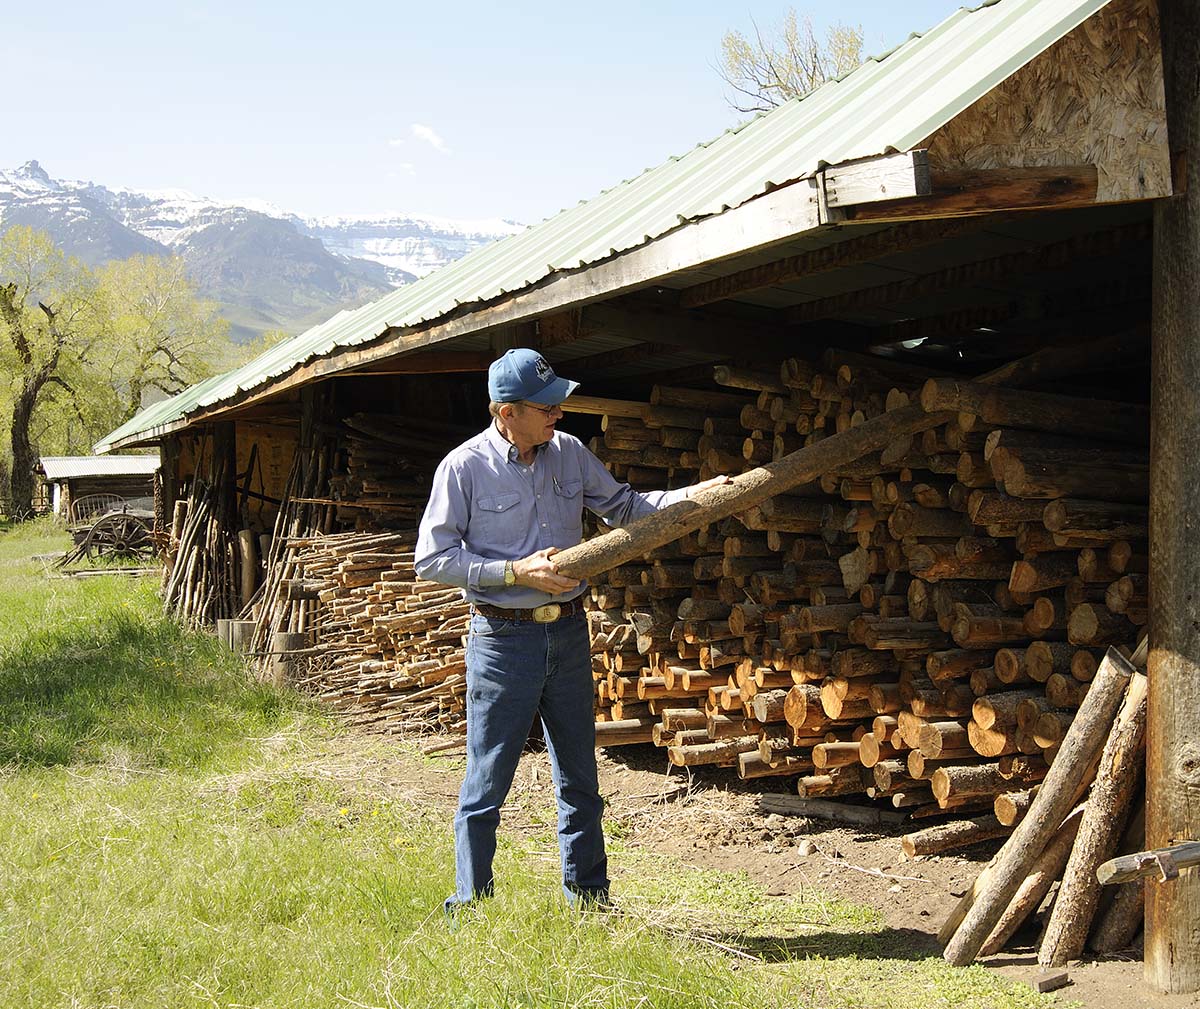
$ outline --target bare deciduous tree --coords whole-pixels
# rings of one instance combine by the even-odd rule
[[[803,97],[826,81],[852,70],[861,63],[862,29],[838,23],[829,28],[823,41],[818,39],[810,17],[799,15],[792,7],[775,28],[765,34],[755,23],[752,39],[732,29],[722,38],[719,74],[733,92],[728,102],[739,113],[754,113],[769,110],[793,98]]]

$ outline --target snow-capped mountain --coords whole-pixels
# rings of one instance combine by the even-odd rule
[[[507,220],[460,221],[396,214],[374,217],[302,217],[257,199],[234,203],[211,200],[183,190],[135,190],[53,178],[34,160],[16,169],[0,170],[0,230],[23,223],[48,232],[61,248],[92,266],[136,254],[172,254],[182,256],[201,295],[219,303],[236,337],[250,338],[269,328],[298,332],[345,308],[362,304],[434,270],[491,241],[523,229]]]

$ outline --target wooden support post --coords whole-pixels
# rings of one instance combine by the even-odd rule
[[[1200,403],[1195,391],[1200,380],[1200,151],[1200,94],[1195,83],[1200,70],[1200,6],[1185,0],[1166,0],[1160,5],[1168,124],[1172,149],[1188,151],[1186,191],[1154,205],[1152,328],[1152,407],[1150,525],[1150,632],[1147,749],[1147,848],[1200,839],[1200,746],[1194,730],[1195,712],[1200,709],[1200,626],[1194,618],[1200,593],[1200,550],[1195,525],[1200,496]],[[1144,967],[1146,982],[1159,990],[1182,993],[1200,991],[1200,874],[1186,873],[1169,885],[1147,887]]]

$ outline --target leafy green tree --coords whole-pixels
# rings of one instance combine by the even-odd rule
[[[20,517],[32,512],[34,447],[31,435],[36,412],[51,400],[78,412],[76,381],[83,371],[97,339],[92,317],[94,287],[89,271],[76,260],[66,257],[45,234],[20,225],[0,235],[0,371],[11,408],[9,430],[11,461],[8,484],[9,514]]]
[[[150,399],[172,395],[213,374],[213,363],[222,344],[228,342],[229,323],[217,316],[214,304],[197,299],[195,288],[187,278],[182,258],[139,255],[103,266],[97,273],[97,310],[109,376],[109,385],[121,404],[115,426],[133,417]]]
[[[9,419],[10,462],[4,482],[10,515],[21,516],[32,511],[33,467],[39,453],[80,454],[155,398],[175,393],[213,373],[213,363],[232,352],[227,323],[217,317],[211,304],[198,300],[180,259],[138,256],[106,265],[94,272],[60,252],[46,234],[18,225],[0,235],[0,407]]]
[[[754,24],[753,39],[731,29],[722,38],[719,74],[733,92],[728,102],[739,113],[755,113],[769,110],[793,98],[803,97],[828,80],[840,76],[860,65],[863,36],[861,27],[851,27],[838,23],[829,28],[823,40],[818,38],[810,17],[800,15],[790,7],[780,23],[765,34]]]

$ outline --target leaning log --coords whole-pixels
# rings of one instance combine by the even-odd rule
[[[1017,827],[994,865],[990,883],[968,911],[942,955],[950,963],[962,967],[975,959],[985,940],[995,927],[1037,858],[1066,817],[1080,779],[1087,771],[1103,744],[1134,667],[1116,649],[1109,649],[1093,683],[1029,812]]]
[[[1141,771],[1145,731],[1147,682],[1143,674],[1135,674],[1131,679],[1121,710],[1108,738],[1075,844],[1072,850],[1058,895],[1041,943],[1038,959],[1043,968],[1062,965],[1081,954],[1101,895],[1096,870],[1114,851],[1125,823]]]

